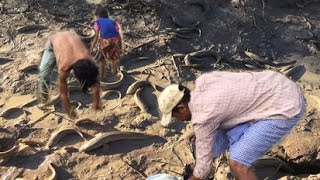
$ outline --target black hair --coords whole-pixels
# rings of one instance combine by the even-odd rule
[[[105,6],[101,6],[103,7],[98,7],[95,12],[95,16],[98,16],[100,18],[108,18],[109,16],[108,8]]]
[[[177,112],[178,110],[178,105],[181,103],[189,103],[190,101],[190,97],[191,97],[190,93],[190,89],[189,89],[186,87],[180,84],[179,84],[178,88],[179,90],[184,92],[184,96],[182,98],[179,102],[177,106],[173,108],[172,112],[173,111]]]
[[[72,68],[76,77],[81,84],[81,85],[83,92],[87,92],[89,87],[90,87],[96,83],[98,82],[98,77],[99,71],[98,73],[98,68],[91,60],[87,59],[81,59],[72,65]]]
[[[179,84],[178,88],[180,91],[184,91],[184,95],[181,100],[180,102],[189,103],[190,99],[190,89],[188,89],[188,88],[184,86]]]

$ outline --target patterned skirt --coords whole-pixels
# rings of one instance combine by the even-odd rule
[[[264,155],[275,144],[283,138],[299,121],[303,116],[305,112],[305,101],[303,97],[302,98],[301,110],[300,113],[293,117],[285,120],[281,119],[266,119],[258,121],[254,123],[244,123],[230,129],[225,130],[221,129],[217,130],[215,142],[213,149],[214,149],[214,157],[218,156],[225,150],[229,147],[230,159],[234,160],[248,167],[250,167],[253,163]]]
[[[103,39],[99,39],[99,50],[102,54],[101,55],[106,59],[108,59],[112,61],[119,61],[121,56],[122,52],[121,38],[117,37],[113,38]]]

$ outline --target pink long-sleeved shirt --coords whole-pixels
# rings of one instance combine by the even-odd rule
[[[267,118],[282,119],[288,119],[298,114],[301,108],[301,95],[300,90],[295,83],[282,74],[268,70],[267,71],[257,72],[212,72],[201,75],[196,81],[195,89],[191,93],[191,98],[189,106],[192,116],[191,120],[194,128],[196,139],[196,164],[193,175],[199,178],[206,178],[209,174],[212,168],[213,152],[213,146],[215,138],[215,133],[218,128],[226,129],[234,127],[242,123],[259,121]]]

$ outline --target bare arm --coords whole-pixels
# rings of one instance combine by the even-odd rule
[[[117,31],[118,29],[119,35],[120,41],[119,41],[121,48],[122,54],[123,52],[123,31],[119,23],[117,23],[116,25]]]
[[[94,51],[93,50],[96,46],[98,40],[99,34],[99,28],[97,24],[97,22],[95,22],[94,28],[95,34],[90,48],[90,52]]]
[[[101,110],[101,102],[100,95],[99,84],[98,82],[91,87],[92,91],[93,105],[93,107],[91,107],[95,110]]]
[[[193,124],[196,139],[195,143],[196,147],[196,162],[195,166],[193,170],[193,178],[196,179],[206,179],[209,175],[212,169],[212,163],[213,159],[217,156],[220,150],[220,146],[224,147],[224,143],[219,144],[219,148],[217,150],[215,144],[216,137],[218,134],[217,128],[219,127],[219,124],[213,123],[202,123],[200,124]],[[191,115],[195,115],[196,116],[191,118],[197,118],[200,120],[209,117],[209,116],[206,112],[204,113],[200,112],[202,113],[195,112],[195,113]],[[213,117],[214,121],[215,119],[219,120],[219,118],[217,117]],[[211,119],[206,122],[215,122]]]
[[[72,118],[77,118],[77,116],[75,112],[72,108],[71,104],[69,100],[68,93],[68,88],[66,78],[67,80],[68,73],[64,72],[59,72],[59,81],[60,97],[62,101],[64,107],[68,115]]]
[[[95,30],[95,34],[90,48],[90,52],[94,51],[93,50],[96,46],[98,38],[98,34],[99,32]]]

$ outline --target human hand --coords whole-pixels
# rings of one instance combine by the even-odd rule
[[[71,108],[70,112],[68,114],[71,119],[77,119],[78,117],[76,113],[74,108]]]
[[[100,104],[96,105],[94,105],[92,106],[93,110],[98,111],[102,111],[102,105]]]
[[[182,176],[183,174],[183,179],[186,180],[201,180],[200,178],[193,176],[193,174],[194,164],[187,164],[184,166],[184,170]],[[211,177],[205,179],[212,180],[214,179]]]
[[[76,113],[73,113],[69,115],[71,119],[77,119],[78,117]]]

